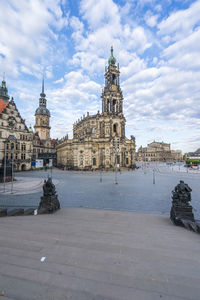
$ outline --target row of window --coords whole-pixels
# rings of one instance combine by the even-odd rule
[[[16,143],[17,144],[13,143],[9,144],[11,143],[7,143],[7,147],[6,145],[7,150],[11,150],[9,149],[13,150],[11,149],[20,150],[20,144]],[[26,151],[26,144],[22,144],[21,146],[21,150],[24,151]]]
[[[18,128],[19,130],[23,129],[20,125]],[[5,123],[1,122],[1,126],[4,126],[4,124]],[[15,129],[17,129],[16,127]]]
[[[120,156],[117,156],[117,164],[120,164]],[[96,166],[96,158],[93,158],[93,166]],[[126,164],[128,165],[129,164],[129,160],[127,157],[126,159]]]
[[[33,151],[34,155],[36,153],[49,153],[49,149],[48,148],[46,152],[44,149],[36,149],[38,148],[35,149],[34,147]],[[50,151],[50,153],[51,153],[51,152]]]
[[[28,140],[28,136],[26,135],[21,135],[20,133],[20,140]]]
[[[25,153],[21,153],[21,155],[17,154],[14,155],[14,159],[16,160],[21,158],[21,160],[25,160],[26,158],[26,154]],[[13,158],[13,153],[9,154],[7,152],[6,157],[6,159],[9,160],[9,159],[12,160]]]

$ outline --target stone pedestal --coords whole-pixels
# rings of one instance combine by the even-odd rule
[[[190,205],[184,206],[176,205],[172,205],[171,211],[170,213],[170,217],[171,219],[175,225],[182,225],[182,221],[180,220],[189,220],[193,222],[195,221],[194,219],[194,215],[192,211],[192,206]]]
[[[0,209],[0,217],[8,216],[7,215],[7,209]]]
[[[34,215],[34,213],[35,209],[33,208],[28,208],[30,209],[26,209],[24,212],[24,215]]]
[[[53,195],[49,196],[42,196],[41,199],[38,210],[38,214],[52,213],[59,209],[60,209],[60,205],[59,201],[57,197],[57,195]]]
[[[8,182],[12,180],[12,168],[9,166],[7,166],[6,169],[6,176],[5,181]],[[0,167],[0,182],[4,182],[4,167]]]
[[[21,209],[14,209],[8,212],[7,215],[10,216],[20,216],[24,215],[24,209],[19,208]]]

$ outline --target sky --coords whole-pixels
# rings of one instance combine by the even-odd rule
[[[0,21],[0,67],[2,79],[4,72],[9,93],[13,97],[18,108],[27,125],[34,126],[35,119],[34,114],[38,106],[43,72],[45,77],[45,91],[47,98],[47,106],[51,113],[51,138],[61,138],[67,134],[72,138],[73,123],[88,112],[94,114],[101,109],[101,93],[104,86],[104,73],[110,54],[110,46],[114,46],[114,54],[120,66],[120,79],[124,100],[124,113],[126,120],[126,136],[135,135],[137,147],[146,145],[154,140],[169,143],[174,150],[181,149],[183,153],[200,148],[200,1],[180,0],[71,0],[1,0]]]

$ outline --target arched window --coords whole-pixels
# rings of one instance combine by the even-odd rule
[[[112,74],[112,84],[116,85],[116,75],[114,74]]]
[[[113,126],[113,132],[116,133],[117,133],[117,129],[118,125],[116,122]]]
[[[93,158],[93,166],[97,165],[96,164],[96,158]]]
[[[109,113],[110,110],[110,101],[108,99],[108,106],[107,109]]]
[[[113,100],[113,113],[116,113],[117,111],[117,107],[116,100]]]

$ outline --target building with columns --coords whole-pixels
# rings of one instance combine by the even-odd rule
[[[105,68],[105,86],[102,92],[102,112],[98,112],[94,115],[88,114],[73,124],[73,139],[69,139],[66,137],[60,140],[57,146],[57,166],[68,169],[87,170],[97,169],[101,168],[106,169],[113,169],[117,163],[120,167],[131,168],[135,168],[135,139],[133,135],[129,140],[125,135],[125,128],[126,120],[123,113],[123,95],[120,87],[120,83],[119,79],[120,75],[119,64],[116,66],[116,60],[113,54],[113,49],[111,46],[111,54],[108,63],[108,67]]]
[[[164,162],[181,161],[183,158],[182,152],[179,150],[171,150],[171,145],[167,143],[153,141],[153,142],[147,145],[147,147],[142,147],[142,146],[138,149],[137,156],[137,161],[142,162]]]

